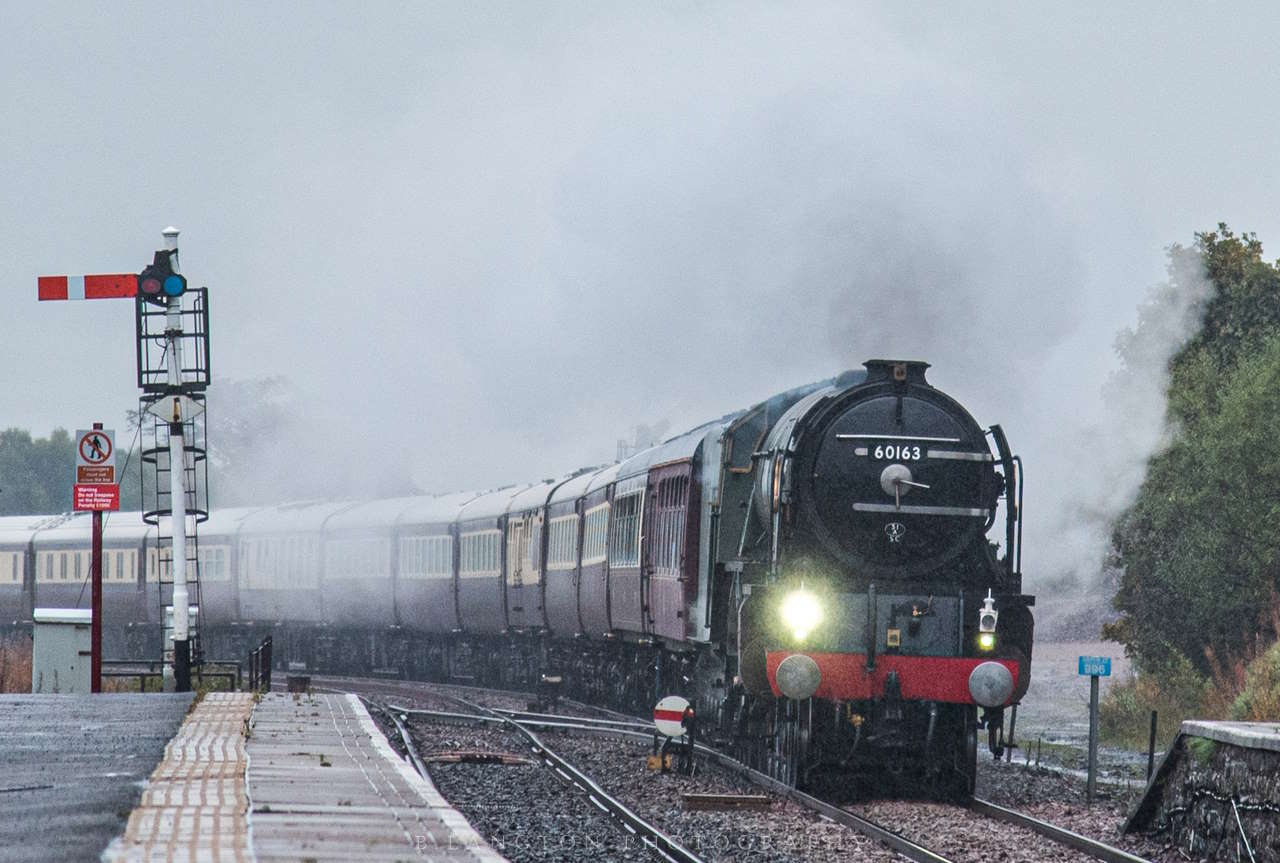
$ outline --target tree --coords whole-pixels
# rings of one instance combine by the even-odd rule
[[[0,433],[0,515],[48,514],[70,510],[75,459],[74,445],[66,429],[55,429],[48,438],[33,439],[29,431],[10,427]]]
[[[1156,672],[1188,659],[1201,673],[1251,657],[1277,638],[1272,607],[1280,586],[1277,552],[1280,547],[1280,366],[1280,268],[1262,261],[1262,246],[1252,234],[1236,236],[1221,224],[1218,231],[1198,234],[1194,248],[1170,248],[1170,280],[1148,304],[1136,330],[1122,335],[1117,347],[1126,366],[1140,364],[1146,346],[1157,340],[1149,322],[1157,320],[1162,299],[1191,279],[1204,279],[1207,286],[1200,325],[1169,363],[1168,418],[1175,432],[1168,447],[1151,460],[1138,498],[1114,527],[1112,560],[1124,572],[1114,602],[1123,617],[1104,629],[1108,636],[1123,642],[1142,667]]]

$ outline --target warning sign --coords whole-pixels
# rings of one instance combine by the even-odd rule
[[[76,484],[73,488],[73,511],[118,511],[120,507],[120,490],[117,484]]]
[[[653,714],[655,726],[657,731],[667,737],[681,737],[687,733],[684,723],[686,715],[686,711],[690,706],[689,700],[677,695],[669,695],[660,700],[655,707]]]
[[[114,434],[112,430],[93,429],[77,431],[76,436],[77,443],[76,484],[107,485],[116,483],[115,465]]]

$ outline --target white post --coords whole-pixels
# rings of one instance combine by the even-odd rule
[[[190,691],[189,614],[189,596],[186,577],[185,446],[182,421],[169,424],[169,446],[172,543],[174,674],[177,691]],[[167,382],[175,393],[182,383],[181,373],[182,297],[169,297],[167,304],[166,328],[167,354]],[[178,228],[169,227],[164,230],[165,248],[175,253],[169,259],[174,273],[180,273],[177,251]]]

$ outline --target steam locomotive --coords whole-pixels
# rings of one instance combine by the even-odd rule
[[[565,478],[493,491],[358,502],[313,502],[215,511],[199,531],[197,637],[201,653],[210,658],[241,657],[265,635],[273,635],[278,663],[302,668],[529,686],[544,678],[561,678],[569,695],[633,710],[646,709],[664,694],[682,694],[695,703],[703,728],[773,775],[806,787],[900,775],[942,797],[972,793],[980,729],[997,757],[1003,745],[1003,711],[1023,697],[1029,682],[1034,598],[1021,593],[1020,544],[1021,465],[998,426],[982,429],[961,405],[925,381],[926,363],[871,360],[860,370],[782,393],[609,466],[583,470]],[[0,621],[22,627],[37,607],[87,607],[89,524],[85,515],[0,519]],[[163,646],[169,550],[137,514],[112,514],[104,532],[104,626],[107,656],[158,656]],[[1002,511],[1003,547],[987,538]]]

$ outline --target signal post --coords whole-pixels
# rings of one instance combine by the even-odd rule
[[[207,519],[207,481],[202,488],[193,464],[205,463],[206,450],[193,432],[203,429],[194,422],[204,412],[204,392],[209,382],[207,288],[191,291],[197,296],[193,309],[184,309],[183,298],[188,292],[187,281],[178,268],[177,228],[164,229],[165,248],[155,252],[152,263],[137,274],[38,277],[38,300],[134,298],[139,386],[142,392],[139,426],[150,416],[167,435],[166,446],[142,450],[143,490],[145,498],[147,464],[153,465],[155,505],[148,511],[144,500],[144,521],[157,526],[168,516],[172,536],[173,678],[176,691],[189,691],[193,654],[190,616],[191,584],[199,585],[188,574],[188,554],[195,556],[195,530],[188,543],[188,519],[193,516],[196,523]],[[79,444],[74,509],[93,511],[92,599],[92,691],[100,692],[101,634],[101,511],[119,509],[119,487],[115,472],[113,434],[97,422],[91,430],[76,433]],[[163,308],[163,329],[158,333],[152,323],[158,313],[147,311],[149,305]],[[169,471],[167,489],[160,488],[158,480],[165,469]],[[184,363],[184,342],[190,349]],[[194,322],[184,331],[184,319]],[[187,473],[193,477],[189,488]]]

